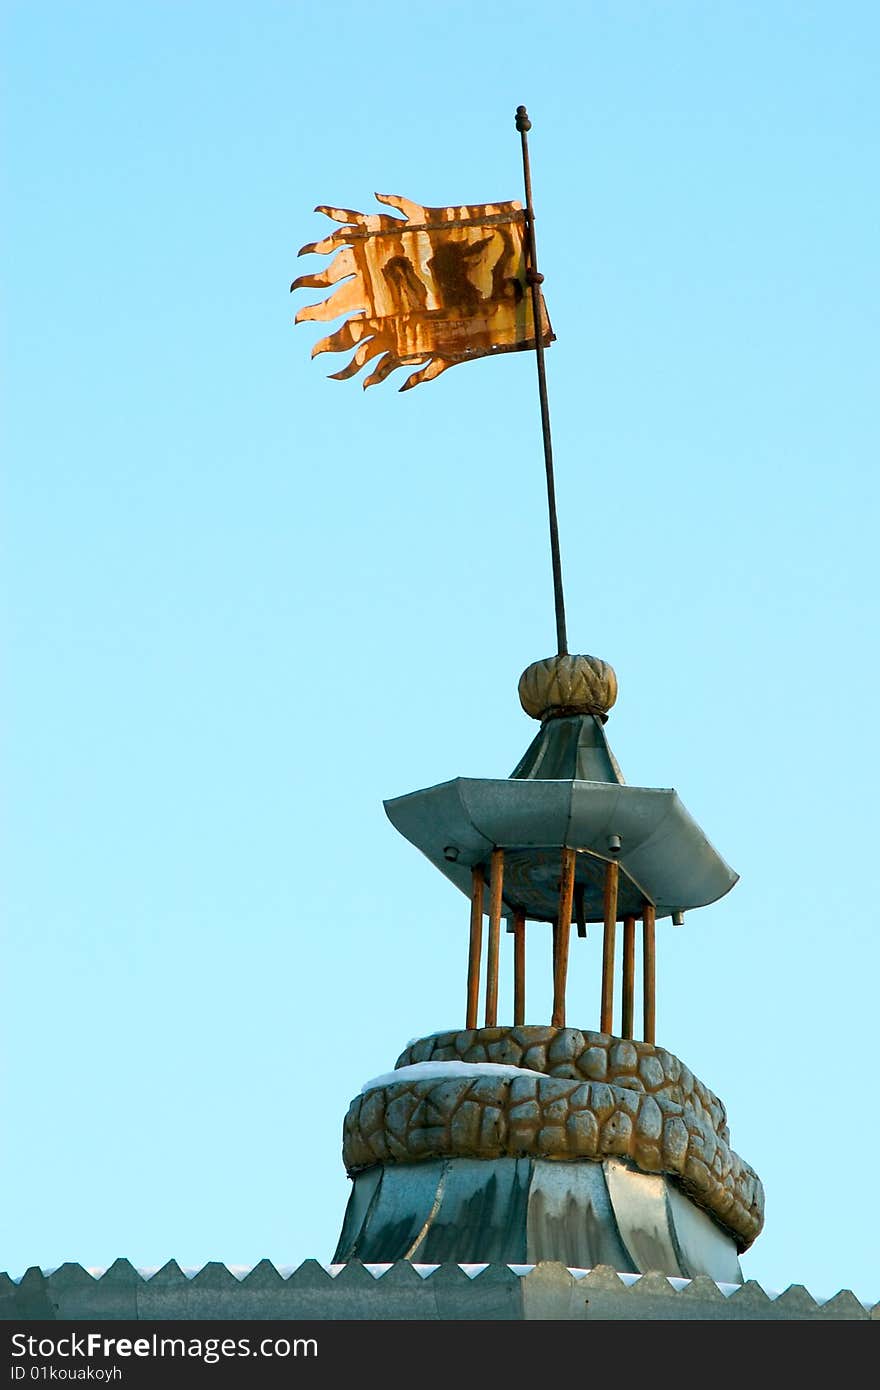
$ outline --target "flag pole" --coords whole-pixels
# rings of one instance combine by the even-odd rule
[[[568,652],[553,468],[552,447],[542,331],[541,300],[540,286],[544,278],[538,270],[527,134],[531,127],[526,107],[519,105],[516,112],[516,128],[521,136],[522,155],[526,205],[525,214],[527,253],[526,279],[531,291],[533,319],[547,489],[558,654],[563,655]]]

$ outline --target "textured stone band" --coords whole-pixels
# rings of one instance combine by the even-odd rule
[[[421,1061],[491,1061],[551,1074],[514,1076],[481,1075],[402,1080],[373,1088],[353,1101],[344,1122],[343,1159],[350,1174],[381,1162],[413,1162],[451,1156],[485,1158],[528,1156],[572,1161],[624,1157],[646,1172],[664,1172],[677,1180],[685,1193],[730,1233],[741,1252],[755,1240],[763,1225],[764,1193],[758,1175],[730,1149],[724,1106],[681,1062],[663,1049],[597,1033],[524,1026],[439,1034],[411,1045],[401,1056],[398,1067]]]

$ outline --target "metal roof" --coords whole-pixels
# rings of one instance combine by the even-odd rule
[[[385,810],[393,825],[466,895],[472,893],[471,867],[486,863],[494,847],[505,849],[504,903],[507,910],[521,909],[532,919],[554,921],[558,912],[561,847],[578,849],[577,879],[584,887],[584,908],[587,921],[602,921],[601,879],[605,864],[614,857],[621,866],[619,916],[637,913],[644,900],[654,903],[659,917],[715,902],[732,888],[739,878],[709,842],[674,790],[632,787],[615,782],[572,779],[481,779],[459,778],[384,802]],[[620,853],[609,854],[609,836],[620,836]]]
[[[880,1318],[880,1303],[872,1308],[846,1289],[827,1299],[818,1299],[797,1283],[780,1293],[765,1290],[752,1279],[743,1285],[716,1282],[704,1274],[691,1279],[656,1274],[620,1274],[602,1265],[590,1270],[568,1268],[559,1262],[513,1265],[494,1263],[419,1264],[404,1260],[395,1263],[323,1265],[309,1258],[292,1271],[264,1260],[245,1273],[215,1261],[188,1275],[173,1259],[157,1271],[138,1271],[124,1258],[107,1270],[90,1270],[71,1262],[49,1273],[32,1266],[19,1281],[0,1273],[0,1321],[118,1318],[156,1320],[254,1318],[282,1320],[379,1320],[546,1319],[565,1320],[868,1320]]]
[[[624,778],[608,743],[601,720],[593,715],[575,715],[547,719],[511,775],[512,779],[573,779],[623,784]]]

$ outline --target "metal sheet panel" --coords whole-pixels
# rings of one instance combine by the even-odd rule
[[[666,1181],[661,1174],[647,1174],[633,1170],[618,1160],[608,1159],[603,1164],[608,1190],[618,1229],[631,1261],[628,1268],[634,1272],[658,1271],[672,1276],[684,1274],[672,1236],[666,1200]]]
[[[556,846],[565,844],[570,816],[570,782],[459,778],[462,805],[472,822],[495,846]]]
[[[384,1166],[376,1199],[368,1205],[365,1218],[345,1259],[357,1259],[365,1263],[384,1263],[412,1257],[411,1252],[418,1243],[435,1207],[445,1165],[442,1159],[416,1164]],[[355,1177],[356,1186],[365,1174]]]
[[[692,1278],[702,1273],[721,1283],[742,1284],[742,1276],[734,1241],[719,1228],[706,1213],[689,1200],[668,1176],[644,1174],[620,1160],[610,1159],[604,1161],[608,1189],[620,1234],[638,1272],[656,1269],[666,1274]]]
[[[503,1158],[490,1161],[457,1157],[447,1162],[443,1181],[438,1191],[439,1201],[412,1256],[418,1262],[430,1263],[494,1261],[517,1264],[526,1262],[526,1214],[532,1163],[530,1159]]]
[[[643,1173],[620,1159],[575,1162],[507,1157],[489,1161],[462,1157],[407,1164],[378,1164],[356,1176],[333,1262],[389,1263],[404,1259],[427,1264],[475,1263],[530,1264],[553,1260],[570,1267],[591,1268],[601,1263],[622,1272],[643,1273],[649,1270],[686,1277],[704,1274],[723,1283],[743,1282],[734,1243],[664,1175]]]
[[[340,1262],[357,1258],[366,1263],[385,1263],[407,1258],[420,1263],[477,1262],[525,1263],[528,1192],[533,1162],[529,1159],[503,1158],[494,1161],[460,1158],[410,1164],[379,1165],[356,1176],[334,1260]]]
[[[711,844],[674,790],[631,787],[608,788],[604,795],[600,784],[576,782],[572,783],[572,808],[568,843],[584,843],[599,852],[606,851],[608,834],[620,834],[622,845],[619,862],[634,879],[645,885],[659,913],[707,905],[725,895],[739,878]]]
[[[463,892],[469,896],[471,889],[470,867],[488,859],[495,844],[477,829],[461,799],[460,778],[383,802],[384,808],[391,822],[400,833],[419,849]],[[450,845],[459,853],[456,861],[446,860],[444,851]]]
[[[511,775],[512,779],[548,780],[573,779],[624,783],[624,778],[608,743],[601,721],[594,714],[557,718],[546,721]]]
[[[707,1275],[718,1282],[742,1284],[743,1278],[734,1242],[712,1220],[709,1216],[686,1197],[673,1182],[667,1182],[667,1200],[673,1237],[679,1249],[680,1262],[685,1275],[692,1278],[702,1274]]]
[[[529,1197],[527,1231],[527,1264],[550,1259],[571,1267],[590,1268],[601,1263],[619,1271],[635,1271],[620,1237],[609,1197],[602,1165],[595,1162],[570,1163],[536,1160]]]
[[[358,1239],[367,1219],[370,1208],[376,1196],[383,1174],[383,1167],[378,1164],[356,1175],[352,1182],[352,1187],[346,1207],[341,1231],[333,1259],[333,1263],[342,1263],[356,1257]]]
[[[723,1283],[743,1282],[734,1243],[664,1175],[645,1174],[620,1160],[570,1162],[511,1157],[488,1161],[463,1157],[419,1163],[377,1165],[356,1176],[333,1262],[387,1263],[405,1259],[428,1264],[472,1263],[532,1264],[552,1260],[571,1267],[591,1268],[601,1263],[622,1272],[643,1273],[649,1270],[686,1277],[704,1274]]]
[[[471,893],[471,865],[486,863],[494,846],[520,851],[554,849],[567,845],[608,859],[608,836],[614,834],[621,836],[620,866],[623,872],[656,907],[658,916],[711,903],[729,891],[739,878],[715,850],[673,790],[632,787],[604,782],[460,778],[386,802],[385,809],[394,826],[424,853],[463,893]],[[533,916],[554,919],[557,901],[554,881],[541,911],[533,904],[518,904],[505,894],[508,907],[521,906]],[[589,920],[602,920],[595,907]]]

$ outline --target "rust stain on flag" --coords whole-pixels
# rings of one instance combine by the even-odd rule
[[[378,383],[402,365],[419,367],[406,379],[401,391],[436,377],[451,366],[483,356],[535,348],[534,322],[527,273],[525,215],[520,202],[429,208],[397,195],[375,194],[378,201],[398,210],[404,217],[364,213],[322,205],[316,208],[340,225],[328,237],[304,246],[299,254],[336,254],[330,264],[315,274],[299,276],[290,289],[337,287],[326,299],[298,310],[296,322],[329,320],[348,314],[340,328],[315,344],[311,354],[355,349],[349,363],[331,377],[341,380],[353,376],[373,358],[380,359],[362,384],[366,387]],[[541,340],[546,346],[555,338],[541,297]]]

